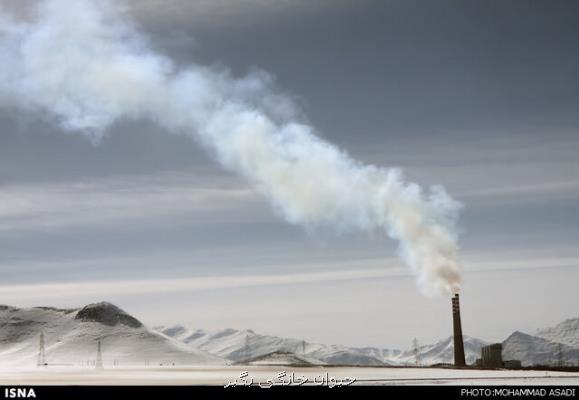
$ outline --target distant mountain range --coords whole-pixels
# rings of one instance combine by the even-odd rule
[[[191,330],[179,325],[167,327],[148,328],[137,319],[110,303],[101,302],[74,309],[62,309],[50,307],[19,308],[0,305],[0,365],[19,366],[36,366],[40,345],[40,333],[44,335],[46,359],[48,364],[63,364],[83,366],[91,366],[95,363],[98,341],[102,346],[102,355],[104,366],[189,365],[228,364],[240,363],[288,365],[358,365],[363,366],[410,365],[429,365],[453,362],[453,339],[449,337],[433,344],[420,346],[416,349],[401,350],[372,347],[353,347],[306,342],[302,340],[257,334],[251,330],[228,329],[209,331],[201,329]],[[503,343],[503,359],[520,359],[523,365],[579,365],[579,318],[566,320],[553,327],[538,330],[533,336],[519,331],[512,333]],[[471,365],[480,355],[480,349],[488,342],[472,337],[464,336],[466,361]]]
[[[265,356],[274,352],[293,353],[304,357],[314,364],[351,365],[379,366],[388,365],[416,365],[416,355],[413,349],[405,351],[372,347],[357,348],[340,345],[329,345],[306,342],[301,340],[262,335],[256,333],[251,330],[242,330],[228,329],[212,331],[200,330],[191,330],[179,325],[155,328],[164,334],[191,346],[233,361],[239,362]],[[452,336],[433,344],[418,347],[418,358],[421,365],[430,365],[438,363],[453,363],[453,345]],[[473,363],[480,355],[480,349],[487,342],[466,336],[464,340],[466,358],[469,363]]]
[[[261,335],[249,330],[224,329],[215,331],[191,330],[179,325],[169,327],[155,327],[161,332],[186,344],[234,362],[249,360],[277,352],[297,354],[308,358],[312,363],[342,365],[422,365],[447,364],[453,363],[454,355],[453,337],[449,337],[433,344],[420,346],[416,349],[401,350],[372,347],[350,347],[339,345],[329,345],[305,342],[300,340]],[[567,320],[553,327],[538,330],[535,336],[516,331],[503,342],[503,360],[520,360],[523,366],[540,365],[579,365],[579,318]],[[467,363],[472,365],[481,355],[481,348],[490,342],[464,335],[465,356]]]
[[[365,354],[360,351],[339,345],[325,345],[306,342],[300,340],[261,335],[249,330],[243,330],[227,329],[214,331],[198,330],[189,330],[182,326],[178,325],[170,327],[156,327],[157,330],[168,336],[187,344],[193,348],[197,348],[207,352],[235,362],[239,362],[252,359],[276,352],[294,353],[306,357],[314,364],[381,365],[385,365],[384,361],[370,354]]]

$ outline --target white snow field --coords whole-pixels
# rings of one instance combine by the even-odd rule
[[[201,385],[226,386],[228,382],[234,382],[245,371],[249,372],[246,379],[253,379],[254,385],[267,382],[268,379],[276,379],[281,371],[286,371],[286,377],[293,372],[296,377],[307,377],[306,385],[313,384],[315,378],[320,381],[322,376],[333,377],[337,379],[355,378],[353,385],[569,385],[579,385],[579,373],[547,371],[479,370],[463,370],[432,368],[368,367],[292,367],[270,366],[200,366],[196,367],[154,367],[138,369],[122,368],[113,368],[101,370],[90,368],[62,367],[41,367],[33,369],[13,369],[0,371],[0,385]]]

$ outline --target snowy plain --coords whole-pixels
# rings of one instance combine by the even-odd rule
[[[297,377],[305,377],[309,380],[304,385],[312,385],[315,378],[320,382],[322,376],[338,379],[354,378],[352,385],[535,385],[579,385],[579,372],[488,370],[464,370],[440,368],[363,367],[291,367],[267,366],[238,366],[155,367],[145,368],[114,368],[99,370],[88,368],[55,367],[30,369],[9,369],[0,372],[0,385],[199,385],[224,386],[238,379],[243,372],[249,373],[246,379],[252,378],[255,386],[270,379],[275,380],[280,372],[285,371],[287,376],[292,373]]]

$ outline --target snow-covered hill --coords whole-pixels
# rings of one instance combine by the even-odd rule
[[[536,336],[558,343],[562,343],[575,348],[579,348],[579,318],[575,318],[573,319],[568,319],[555,326],[538,330],[535,335]]]
[[[516,331],[507,338],[503,343],[503,359],[507,360],[512,359],[521,360],[523,366],[538,365],[545,365],[556,366],[562,363],[565,365],[577,365],[579,358],[579,349],[571,347],[561,343],[557,343],[543,338]]]
[[[413,349],[404,351],[393,349],[386,349],[371,347],[358,348],[339,345],[328,345],[305,342],[301,340],[260,335],[250,330],[243,330],[227,329],[215,331],[197,330],[189,330],[182,326],[178,325],[170,327],[157,327],[161,332],[183,342],[224,358],[237,362],[251,359],[275,352],[286,352],[304,356],[322,363],[336,365],[364,365],[368,366],[387,365],[415,365],[416,359]],[[421,365],[428,365],[453,362],[453,341],[451,336],[434,344],[422,346],[418,349]],[[472,364],[480,355],[480,348],[487,343],[475,338],[465,336],[465,351],[467,362]]]
[[[39,349],[40,333],[44,334],[46,358],[48,364],[58,364],[89,365],[96,359],[97,343],[101,341],[104,367],[115,364],[119,366],[173,364],[178,365],[226,363],[223,359],[200,350],[193,348],[145,327],[140,321],[110,303],[103,302],[89,305],[79,309],[61,309],[49,307],[18,308],[4,305],[0,306],[0,365],[36,366]]]
[[[227,329],[214,331],[198,330],[190,330],[178,325],[170,327],[156,327],[160,332],[183,342],[194,348],[198,348],[221,357],[237,362],[254,359],[269,354],[277,352],[293,353],[300,356],[307,357],[308,362],[315,364],[352,365],[386,365],[386,362],[375,357],[347,347],[338,345],[327,345],[311,343],[296,339],[281,338],[276,336],[269,336],[257,334],[251,330],[243,330]]]
[[[418,357],[420,365],[431,365],[443,363],[448,364],[454,362],[454,348],[453,337],[451,336],[435,343],[418,347]],[[480,357],[481,351],[481,347],[489,343],[482,340],[464,335],[464,341],[465,357],[467,364],[472,364]],[[388,359],[391,363],[399,365],[416,365],[416,355],[414,349],[410,349]]]

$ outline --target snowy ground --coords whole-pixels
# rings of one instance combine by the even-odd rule
[[[287,371],[285,381],[294,372],[296,382],[300,377],[306,377],[310,383],[317,379],[319,383],[325,375],[327,380],[333,377],[339,381],[347,377],[356,379],[354,385],[366,384],[373,385],[430,385],[434,384],[453,385],[579,385],[579,373],[573,373],[542,371],[516,371],[460,370],[429,368],[386,368],[364,367],[317,367],[313,368],[254,366],[200,366],[198,367],[151,367],[143,369],[116,368],[99,371],[87,368],[83,369],[67,367],[50,367],[39,369],[2,370],[0,374],[0,385],[176,385],[209,385],[224,386],[229,382],[240,381],[240,374],[245,371],[249,372],[246,379],[253,379],[254,384],[265,383],[269,379],[275,380],[281,371]]]

